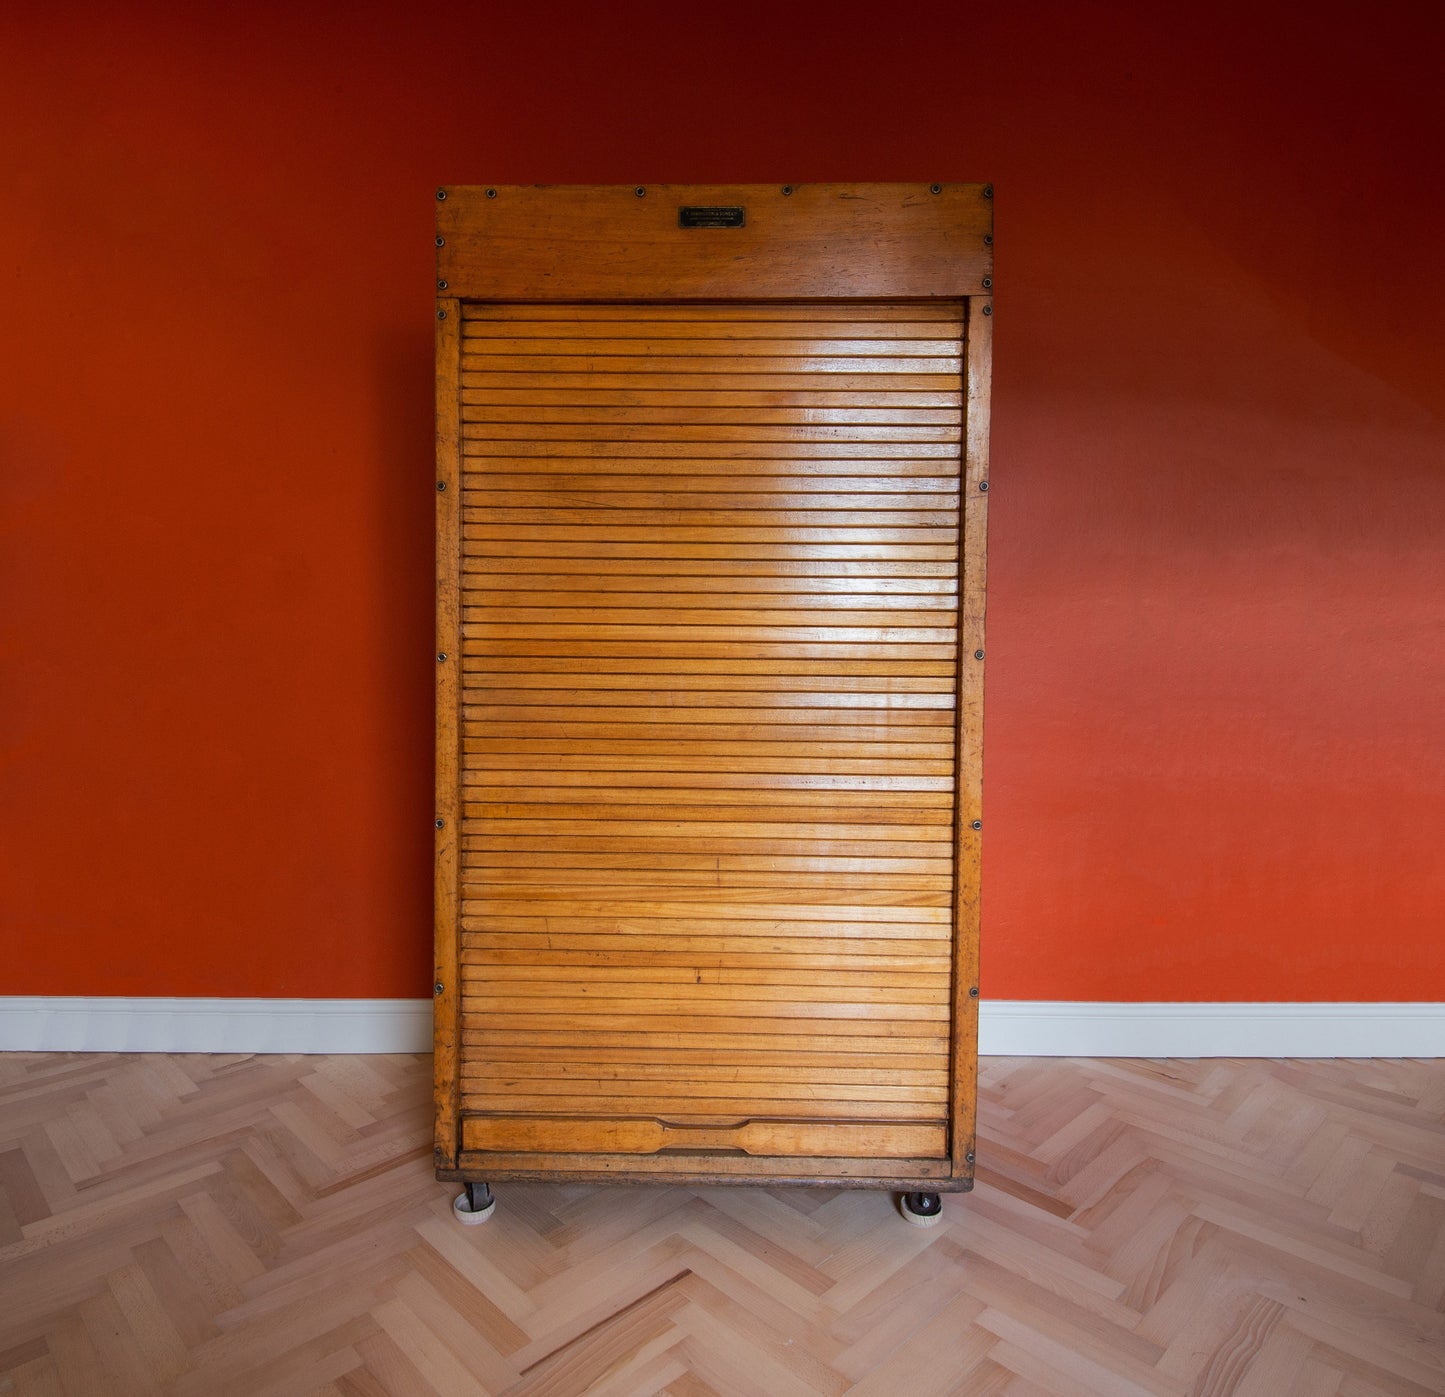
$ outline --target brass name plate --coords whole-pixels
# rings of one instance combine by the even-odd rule
[[[745,208],[741,206],[680,206],[679,211],[679,228],[717,228],[745,226]]]

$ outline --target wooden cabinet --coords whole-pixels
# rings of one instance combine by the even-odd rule
[[[437,193],[437,497],[436,1166],[447,1180],[606,1179],[847,1185],[937,1194],[971,1185],[974,1136],[992,191],[986,185],[450,187]]]

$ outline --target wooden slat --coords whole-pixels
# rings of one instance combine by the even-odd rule
[[[900,1158],[908,1154],[939,1158],[945,1150],[944,1128],[917,1122],[850,1123],[798,1121],[750,1121],[740,1126],[688,1127],[657,1120],[598,1121],[499,1116],[490,1118],[469,1117],[463,1121],[462,1140],[464,1149],[523,1151],[614,1152],[650,1154],[666,1149],[742,1151],[749,1155],[826,1156],[843,1155]]]
[[[680,1030],[666,1030],[655,1019],[638,1029],[596,1029],[584,1036],[553,1023],[550,1027],[533,1024],[522,1032],[499,1024],[477,1024],[464,1031],[465,1042],[482,1051],[479,1061],[490,1061],[493,1052],[508,1053],[508,1060],[545,1061],[551,1053],[570,1063],[600,1061],[611,1051],[637,1062],[665,1061],[677,1067],[679,1077],[688,1063],[700,1060],[735,1062],[753,1054],[774,1064],[836,1065],[841,1071],[877,1063],[911,1062],[921,1070],[931,1070],[939,1060],[940,1045],[946,1041],[946,1033],[928,1024],[910,1024],[910,1032],[880,1031],[874,1025],[826,1024],[818,1032],[798,1031],[778,1038],[762,1050],[756,1024],[731,1029],[717,1020],[706,1026],[690,1023]]]
[[[645,679],[653,675],[667,675],[669,680],[688,675],[706,676],[709,684],[722,675],[730,680],[762,675],[762,682],[786,681],[792,677],[824,675],[829,683],[852,676],[898,680],[934,680],[953,677],[955,664],[920,662],[911,653],[906,661],[897,660],[827,663],[795,657],[783,665],[749,656],[735,658],[726,663],[686,654],[664,661],[635,656],[625,661],[598,659],[587,665],[587,675],[605,676],[609,686],[619,674]],[[566,674],[576,677],[578,667],[570,655],[536,657],[520,664],[497,664],[486,670],[469,666],[465,672],[469,684],[484,674],[507,674],[509,683],[522,681],[511,676],[516,672],[544,677],[543,683],[562,683],[555,675]]]
[[[494,995],[527,1010],[531,999],[543,997],[605,1000],[634,997],[642,986],[660,996],[678,996],[712,1005],[744,995],[759,1000],[857,1005],[864,1004],[931,1003],[945,1002],[949,984],[947,968],[936,965],[927,970],[909,969],[891,972],[870,967],[865,972],[832,968],[825,970],[643,966],[622,967],[594,963],[551,967],[546,984],[540,984],[533,968],[526,966],[463,966],[463,979],[479,999]]]
[[[880,841],[924,842],[952,835],[951,827],[941,821],[931,826],[914,824],[887,826],[804,823],[800,821],[772,823],[756,819],[727,822],[705,819],[706,811],[688,810],[685,818],[664,821],[620,818],[603,808],[573,807],[582,818],[550,819],[537,815],[521,819],[495,815],[481,815],[465,829],[481,829],[486,839],[508,836],[551,839],[559,835],[591,835],[602,824],[618,836],[630,838],[645,837],[765,840],[771,845],[774,840],[864,841],[870,844]]]
[[[772,790],[762,806],[756,793],[745,788],[619,787],[610,794],[611,806],[592,798],[585,806],[576,806],[577,793],[564,785],[538,785],[534,782],[523,792],[508,786],[468,786],[464,791],[464,814],[480,813],[479,802],[497,802],[484,807],[499,818],[527,817],[544,812],[558,816],[583,811],[605,818],[634,818],[643,804],[655,818],[731,817],[740,805],[750,816],[766,809],[777,821],[817,819],[820,813],[883,824],[913,817],[952,825],[952,795],[944,790],[819,790],[802,787]]]
[[[697,948],[698,936],[689,935],[683,948],[670,938],[650,937],[645,948],[620,950],[604,937],[601,946],[589,950],[585,939],[576,937],[554,938],[548,932],[535,936],[487,936],[480,949],[463,949],[461,964],[491,967],[486,975],[498,979],[515,978],[544,966],[556,967],[556,974],[575,979],[591,976],[594,966],[608,971],[621,967],[645,969],[663,979],[686,980],[690,977],[755,972],[777,975],[807,972],[807,980],[815,979],[814,971],[843,969],[882,974],[901,972],[924,974],[939,973],[937,953],[927,954],[927,942],[914,954],[846,954],[830,949],[790,952],[779,949],[778,938],[772,938],[766,947],[750,954],[738,949],[729,938],[712,938],[717,949],[709,953]],[[464,937],[464,945],[480,938]]]
[[[668,339],[737,341],[865,339],[871,343],[881,340],[934,340],[956,348],[956,337],[949,338],[957,315],[946,307],[930,318],[923,314],[924,308],[882,313],[872,318],[863,310],[856,314],[813,315],[803,308],[778,308],[779,313],[769,317],[739,313],[740,308],[731,305],[633,307],[631,315],[589,315],[587,307],[571,307],[571,313],[543,315],[533,312],[564,310],[560,307],[514,308],[507,314],[497,314],[498,306],[472,305],[463,327],[464,340],[487,340],[486,352],[501,352],[496,346],[502,341],[534,342],[544,336],[549,344],[562,339],[596,341],[664,338]],[[752,353],[769,352],[750,344]]]
[[[958,318],[958,305],[945,301],[912,301],[903,306],[874,301],[837,299],[835,292],[827,299],[811,301],[803,305],[730,300],[706,306],[675,304],[656,299],[655,291],[639,303],[570,304],[481,302],[467,304],[466,318],[469,326],[495,322],[563,322],[580,325],[636,322],[683,322],[689,327],[717,320],[743,327],[755,322],[782,322],[782,326],[770,325],[759,332],[770,336],[786,332],[787,326],[796,322],[881,324],[891,329],[903,319],[926,323],[942,321],[954,324]]]
[[[541,458],[559,463],[561,468],[577,472],[589,461],[616,473],[619,460],[633,463],[648,460],[716,461],[715,470],[734,460],[750,460],[765,464],[768,473],[780,470],[783,462],[807,461],[835,463],[849,459],[882,462],[939,460],[953,463],[956,471],[958,452],[957,441],[863,440],[824,436],[814,440],[724,438],[720,435],[704,440],[633,440],[611,436],[568,440],[537,441],[520,436],[494,441],[483,438],[462,441],[461,450],[470,470],[487,470],[490,462]],[[856,374],[861,377],[876,381],[875,375]]]
[[[603,880],[623,872],[643,872],[656,889],[716,889],[725,871],[730,887],[744,889],[788,889],[795,894],[794,901],[806,901],[807,889],[799,889],[800,874],[808,875],[801,881],[825,881],[836,890],[871,888],[917,893],[947,893],[952,888],[952,875],[896,871],[897,865],[879,865],[872,861],[852,861],[839,867],[814,861],[800,867],[795,860],[759,861],[733,857],[709,865],[706,859],[667,856],[669,861],[683,866],[654,867],[658,860],[606,855],[577,860],[586,867],[555,867],[554,862],[539,867],[528,859],[526,867],[515,867],[516,855],[483,862],[490,890],[498,897],[521,896],[543,884],[574,891],[586,884],[591,892],[600,890]]]
[[[528,545],[525,540],[513,540],[507,551],[512,568],[518,572],[579,572],[600,575],[641,576],[651,574],[730,576],[930,577],[956,574],[957,546],[920,545],[871,549],[851,544],[782,547],[757,543],[744,551],[735,546],[656,544],[650,542]],[[472,546],[463,548],[462,571],[466,577],[500,572],[501,550]]]
[[[591,425],[603,429],[610,425],[649,426],[684,424],[718,427],[734,426],[745,416],[749,425],[795,424],[803,416],[809,424],[920,427],[931,425],[957,426],[957,414],[950,403],[932,409],[896,402],[886,406],[858,407],[848,395],[849,406],[816,403],[800,414],[796,404],[778,408],[748,405],[696,405],[689,401],[691,395],[682,389],[664,401],[604,406],[572,401],[565,404],[497,403],[472,391],[462,394],[462,421],[478,423],[552,425]],[[568,399],[566,391],[553,389],[547,395]]]
[[[572,1124],[576,1119],[577,1101],[585,1101],[587,1122],[625,1117],[636,1113],[655,1113],[674,1125],[685,1123],[713,1123],[717,1117],[761,1116],[764,1120],[793,1113],[805,1114],[812,1122],[824,1117],[821,1127],[815,1127],[814,1138],[820,1142],[839,1128],[833,1121],[847,1122],[847,1128],[857,1128],[858,1124],[876,1118],[894,1130],[898,1116],[905,1111],[938,1122],[938,1138],[947,1139],[943,1126],[946,1093],[939,1090],[937,1103],[917,1099],[914,1092],[898,1092],[895,1099],[878,1100],[837,1096],[819,1097],[816,1087],[811,1095],[769,1094],[752,1083],[745,1094],[713,1096],[698,1084],[689,1083],[683,1095],[672,1095],[645,1084],[635,1095],[595,1090],[590,1083],[580,1082],[561,1095],[524,1088],[515,1090],[493,1089],[488,1078],[489,1111],[482,1119],[495,1119],[505,1111],[533,1112],[539,1117],[560,1116]],[[652,1151],[671,1148],[729,1148],[721,1138],[684,1145],[663,1143],[651,1146]],[[768,1146],[766,1153],[790,1152],[787,1143]],[[851,1154],[854,1145],[836,1146]]]
[[[794,524],[840,528],[900,528],[908,525],[943,528],[956,523],[959,500],[951,481],[946,491],[931,489],[938,481],[923,481],[928,488],[908,494],[874,494],[861,497],[843,481],[831,482],[840,488],[831,495],[818,490],[795,493],[760,491],[730,495],[690,492],[684,480],[675,492],[560,491],[468,491],[463,522],[470,526],[517,523],[538,524],[584,523],[612,525],[632,523],[745,528]]]
[[[636,549],[628,557],[628,571],[619,578],[597,566],[597,560],[618,555],[577,553],[574,558],[564,555],[553,558],[529,556],[516,552],[505,560],[475,549],[462,559],[462,572],[475,587],[488,588],[498,585],[499,577],[516,577],[515,586],[530,586],[529,574],[585,575],[597,577],[600,586],[608,586],[611,579],[621,586],[638,586],[641,579],[657,575],[691,579],[706,577],[778,579],[888,580],[947,579],[956,586],[956,550],[940,550],[940,557],[856,557],[840,553],[836,558],[759,553],[744,557],[699,555],[656,558]]]
[[[809,362],[808,372],[827,371],[813,366],[814,361],[853,357],[864,361],[854,372],[893,372],[916,357],[947,359],[951,373],[958,354],[958,336],[947,333],[952,327],[947,321],[934,327],[934,337],[848,338],[841,328],[831,333],[798,321],[794,333],[785,337],[731,334],[726,323],[703,319],[704,310],[694,322],[674,324],[674,336],[655,339],[646,335],[643,321],[627,325],[625,335],[615,330],[577,338],[565,324],[552,322],[544,335],[531,334],[529,326],[515,326],[512,334],[477,335],[479,326],[496,331],[485,322],[469,321],[464,327],[464,351],[485,353],[491,371],[517,357],[540,361],[556,357],[580,357],[589,362],[614,357],[651,359],[678,354],[681,340],[687,349],[677,373],[704,374],[714,371],[771,372],[756,366],[778,357],[806,357]],[[887,362],[881,370],[873,367],[879,359]],[[526,372],[545,372],[538,364]]]
[[[719,373],[679,384],[678,375],[583,371],[579,369],[565,375],[565,388],[552,384],[535,384],[524,375],[494,371],[485,361],[474,357],[459,379],[464,390],[525,392],[531,394],[607,393],[607,402],[626,402],[639,393],[683,394],[691,401],[695,395],[722,393],[744,395],[750,398],[772,395],[769,402],[777,402],[777,395],[840,396],[883,394],[891,395],[938,394],[960,402],[958,376],[944,373],[914,373],[890,375],[885,381],[864,372],[836,373],[821,381],[805,373],[760,375]]]
[[[493,701],[463,702],[463,718],[472,721],[661,721],[680,723],[712,723],[745,717],[746,721],[824,724],[895,721],[915,727],[952,727],[954,705],[950,694],[870,694],[742,692],[735,694],[714,690],[695,690],[666,695],[664,708],[655,692],[632,690],[537,690],[533,689],[466,689],[463,698]],[[713,707],[726,699],[729,707]]]
[[[828,1051],[811,1052],[790,1044],[787,1051],[732,1044],[721,1054],[714,1048],[672,1046],[665,1062],[659,1062],[647,1038],[635,1035],[633,1045],[591,1043],[580,1061],[572,1043],[528,1042],[518,1045],[505,1043],[503,1034],[482,1032],[471,1041],[486,1047],[485,1060],[476,1057],[465,1070],[471,1076],[485,1075],[493,1064],[506,1064],[509,1071],[523,1064],[534,1077],[572,1075],[584,1062],[588,1072],[604,1074],[611,1072],[635,1079],[650,1075],[676,1080],[679,1075],[724,1079],[743,1069],[766,1066],[776,1080],[813,1081],[816,1068],[834,1065],[837,1081],[888,1081],[898,1076],[947,1086],[948,1074],[936,1072],[936,1057],[927,1054],[885,1051],[891,1040],[852,1039],[855,1057],[842,1066],[845,1056],[830,1039]],[[721,1055],[726,1065],[717,1066]]]
[[[503,779],[503,773],[526,772],[529,780],[536,780],[537,756],[544,755],[548,780],[574,773],[588,777],[578,784],[606,787],[613,784],[613,774],[630,773],[646,777],[646,784],[655,784],[675,775],[686,774],[690,783],[701,786],[735,784],[748,775],[773,778],[756,782],[758,786],[795,787],[810,777],[904,779],[946,778],[946,788],[952,789],[954,761],[870,757],[741,756],[729,748],[708,756],[686,756],[595,753],[588,755],[536,754],[523,745],[516,753],[500,752],[486,756],[478,755],[466,763],[469,780],[479,776],[491,781]]]
[[[589,938],[588,943],[624,954],[633,944],[643,949],[681,945],[692,953],[767,954],[770,948],[818,953],[867,954],[922,954],[936,961],[940,949],[937,943],[948,939],[947,923],[852,920],[830,920],[826,915],[801,923],[798,915],[780,927],[781,919],[765,918],[752,927],[734,910],[731,916],[714,918],[691,907],[671,915],[569,912],[565,927],[539,926],[538,921],[552,921],[545,913],[488,911],[462,918],[462,943],[469,948],[511,945],[515,939],[535,946],[540,936],[545,944],[564,949],[572,939]],[[686,926],[670,927],[666,922],[685,918]]]

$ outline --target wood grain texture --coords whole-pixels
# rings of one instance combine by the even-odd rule
[[[957,718],[956,852],[954,919],[954,1039],[950,1111],[952,1157],[967,1163],[974,1149],[982,886],[982,830],[973,828],[982,818],[987,530],[992,349],[991,300],[976,297],[968,302],[965,387],[966,407],[962,492],[964,512],[960,553]]]
[[[649,185],[640,197],[635,186],[447,186],[437,204],[438,275],[463,299],[527,302],[708,299],[957,298],[979,293],[992,270],[992,202],[980,184],[944,184],[935,195],[926,184],[818,184],[789,187],[754,185]],[[746,207],[746,226],[732,228],[680,228],[679,207],[686,205]],[[757,306],[748,317],[764,328],[772,321],[770,306]],[[860,318],[852,309],[840,313],[845,324]],[[840,315],[827,309],[815,319]]]
[[[669,1150],[885,1161],[947,1156],[951,947],[946,935],[910,936],[911,957],[891,953],[899,933],[933,925],[917,914],[945,908],[954,886],[961,447],[964,431],[962,305],[816,305],[462,306],[459,379],[461,424],[461,993],[463,1150],[526,1155],[635,1154],[664,1174]],[[817,472],[793,475],[797,449],[876,452],[944,450],[924,477],[894,473],[899,457],[872,462],[876,475],[834,474],[832,456],[809,457]],[[845,370],[868,406],[842,409],[826,388],[766,389],[777,372],[819,386]],[[799,560],[853,548],[869,572],[795,572]],[[892,915],[881,931],[833,911],[886,893]],[[891,390],[899,371],[915,364],[954,391]],[[875,783],[939,776],[938,790],[880,798]],[[883,1044],[909,1047],[907,1067],[868,1071]],[[808,784],[822,769],[860,784],[816,792]],[[809,941],[824,953],[789,962],[783,947]],[[755,391],[713,387],[742,376]]]
[[[460,302],[453,297],[439,299],[436,341],[436,734],[434,880],[434,1048],[435,1156],[438,1167],[454,1167],[459,1146],[460,1060],[462,1048],[459,1024],[461,989],[457,972],[461,809],[460,699],[461,643],[460,570],[461,538],[461,480],[458,457],[459,413]]]
[[[942,1126],[914,1123],[849,1121],[845,1123],[782,1120],[727,1122],[683,1126],[655,1119],[571,1120],[563,1118],[521,1114],[467,1118],[463,1130],[463,1149],[548,1153],[654,1154],[667,1149],[742,1152],[749,1155],[856,1159],[943,1156],[946,1137]],[[688,1092],[686,1109],[696,1116],[700,1103],[694,1090]],[[711,1103],[720,1114],[737,1107],[726,1099]]]
[[[839,1187],[623,1187],[623,1160],[590,1182],[506,1184],[487,1227],[461,1229],[431,1168],[429,1060],[424,1056],[291,1057],[4,1054],[0,1069],[0,1393],[76,1397],[252,1397],[283,1393],[383,1397],[526,1397],[539,1393],[915,1394],[1016,1393],[1103,1397],[1437,1397],[1445,1388],[1445,1095],[1438,1063],[984,1059],[980,1076],[976,1189],[945,1200],[943,1224],[926,1232],[902,1224],[888,1195]]]

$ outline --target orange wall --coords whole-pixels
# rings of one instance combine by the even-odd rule
[[[990,179],[997,185],[998,280],[986,793],[986,993],[999,998],[1445,1000],[1445,638],[1441,632],[1445,503],[1445,262],[1438,3],[1357,5],[891,4],[66,5],[0,14],[0,608],[4,629],[0,993],[408,996],[427,993],[430,877],[432,187],[439,182]]]

